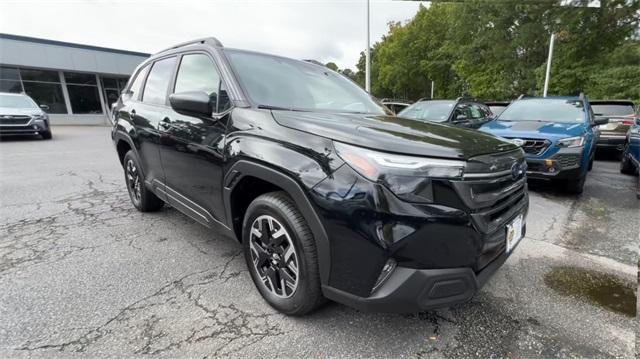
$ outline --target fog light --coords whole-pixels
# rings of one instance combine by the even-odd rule
[[[397,264],[395,260],[391,258],[387,261],[383,267],[381,272],[371,292],[372,293],[374,293],[388,278],[395,268],[396,268]]]
[[[547,167],[552,167],[553,165],[553,161],[549,159],[547,159],[546,158],[545,163]]]

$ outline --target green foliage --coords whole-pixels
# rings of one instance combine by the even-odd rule
[[[639,99],[640,47],[639,39],[640,0],[602,0],[599,8],[587,7],[588,0],[563,1],[559,0],[541,0],[525,2],[507,1],[471,0],[462,2],[433,2],[429,8],[421,6],[413,19],[406,23],[390,23],[387,35],[372,47],[372,93],[379,97],[400,97],[416,99],[429,96],[431,81],[435,81],[435,98],[454,98],[464,94],[486,99],[511,99],[523,93],[541,95],[550,34],[555,33],[556,37],[549,94],[554,95],[567,95],[585,92],[592,98],[628,98]],[[364,53],[362,53],[353,79],[364,84]]]

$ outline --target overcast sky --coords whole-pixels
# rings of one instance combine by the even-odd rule
[[[366,0],[297,0],[229,1],[128,1],[54,0],[48,1],[16,0],[0,0],[0,32],[20,35],[144,52],[153,53],[173,44],[200,37],[215,36],[226,46],[254,50],[296,58],[311,58],[323,62],[334,61],[341,68],[348,67],[354,69],[360,53],[366,47]],[[386,34],[388,21],[403,21],[413,18],[420,2],[371,0],[371,40],[372,44]]]

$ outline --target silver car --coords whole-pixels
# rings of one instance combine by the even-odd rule
[[[15,135],[40,135],[43,139],[47,140],[52,138],[49,117],[47,113],[48,105],[42,105],[38,106],[35,101],[25,94],[5,93],[0,93],[0,136]]]

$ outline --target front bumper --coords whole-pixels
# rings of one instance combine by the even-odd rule
[[[28,124],[22,125],[0,125],[0,135],[36,135],[46,131],[50,128],[47,122],[40,120],[31,120]]]
[[[434,204],[411,203],[400,200],[383,186],[364,179],[347,166],[343,166],[312,189],[310,196],[328,236],[330,247],[329,279],[322,287],[327,298],[363,309],[400,312],[422,310],[429,307],[450,305],[466,300],[473,295],[493,271],[502,264],[506,240],[506,225],[519,215],[526,217],[529,201],[524,177],[519,178],[509,187],[501,187],[505,192],[490,192],[498,179],[433,182]],[[394,259],[398,266],[380,285],[378,280],[388,259]]]
[[[400,267],[396,268],[386,281],[369,297],[359,297],[331,287],[323,286],[323,293],[327,298],[350,306],[363,311],[406,313],[411,313],[445,307],[466,302],[470,300],[488,280],[503,264],[511,254],[503,250],[502,254],[483,269],[476,273],[470,268],[428,269],[417,269]]]
[[[528,178],[539,179],[577,179],[584,173],[583,162],[583,147],[565,148],[561,149],[556,153],[548,158],[541,159],[535,158],[526,158],[528,168],[527,173]]]

